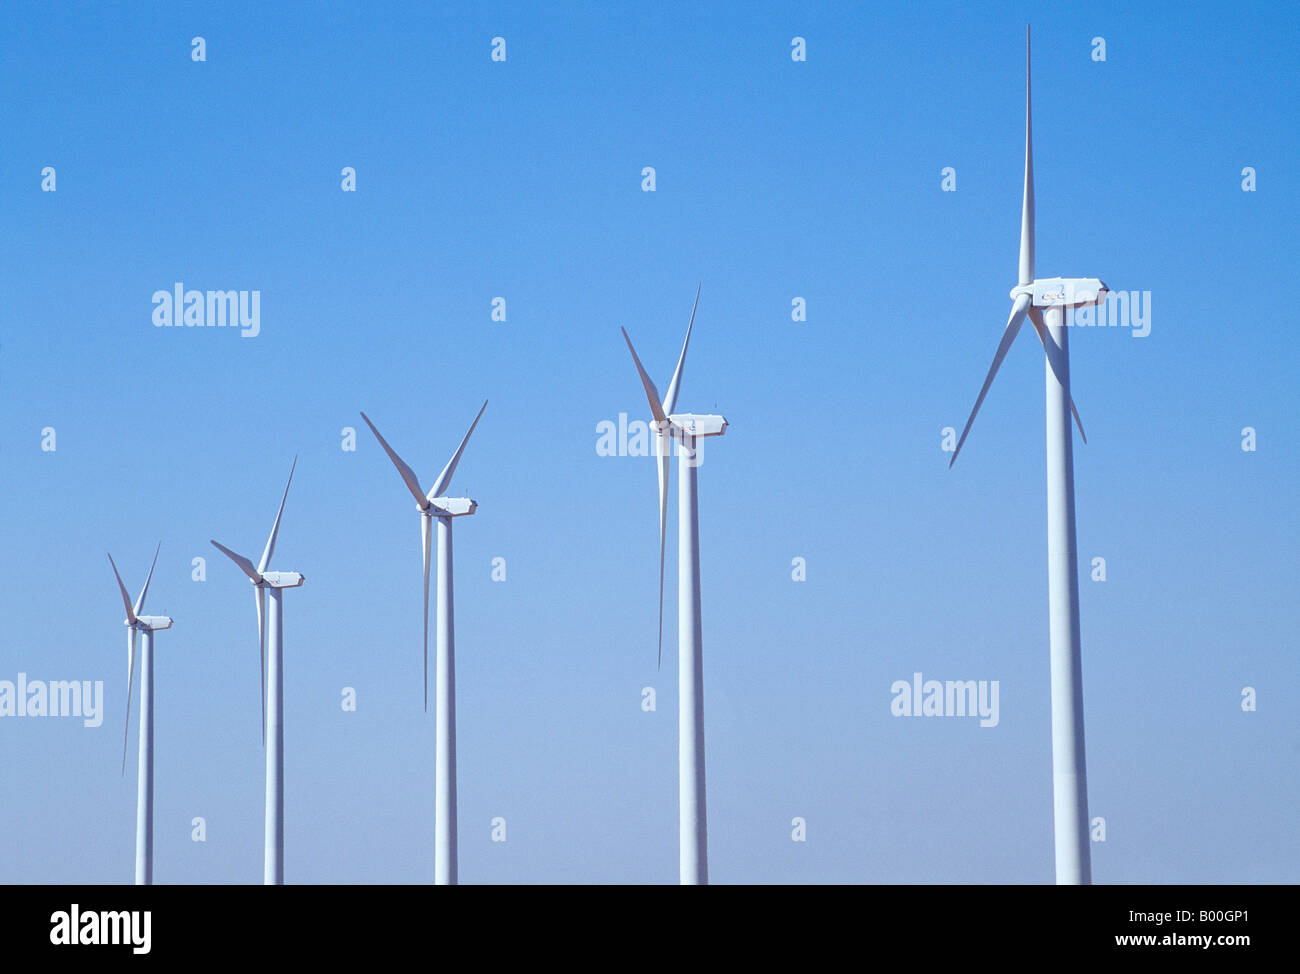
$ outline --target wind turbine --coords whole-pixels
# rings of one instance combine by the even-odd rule
[[[281,503],[261,558],[258,564],[213,540],[212,544],[233,561],[248,577],[255,588],[261,660],[263,723],[262,739],[265,746],[269,726],[272,740],[266,754],[266,783],[264,861],[264,884],[281,886],[284,882],[283,863],[283,620],[282,593],[284,589],[300,587],[306,579],[298,572],[268,571],[275,546],[281,519],[296,463],[295,457]],[[269,632],[269,668],[267,664],[268,628]],[[267,613],[267,593],[271,596]]]
[[[171,628],[174,622],[170,617],[141,615],[160,548],[159,542],[149,573],[136,601],[132,604],[110,552],[109,557],[126,611],[125,624],[128,630],[128,680],[122,766],[124,774],[130,719],[130,702],[132,693],[137,633],[142,635],[142,679],[138,757],[135,885],[152,885],[153,840],[153,632]]]
[[[427,658],[430,563],[433,523],[437,519],[436,671],[435,736],[435,885],[455,885],[458,881],[457,838],[456,752],[453,571],[452,550],[452,524],[455,517],[474,515],[478,506],[473,499],[443,497],[472,433],[488,404],[485,400],[464,438],[427,493],[422,493],[418,476],[393,450],[363,411],[361,415],[398,471],[416,501],[421,521],[424,592],[424,707],[427,713]]]
[[[699,296],[698,288],[684,343],[666,395],[662,398],[641,364],[625,329],[621,329],[647,396],[655,429],[658,464],[660,549],[659,572],[659,664],[662,660],[663,598],[670,440],[679,443],[678,582],[679,753],[679,877],[682,885],[700,885],[708,883],[703,695],[702,638],[699,552],[697,439],[723,435],[728,424],[723,416],[674,413]]]
[[[1058,884],[1089,884],[1091,880],[1083,712],[1071,414],[1084,435],[1070,392],[1067,309],[1103,303],[1109,290],[1098,278],[1034,278],[1034,202],[1029,65],[1029,33],[1026,29],[1026,94],[1025,159],[1018,283],[1009,293],[1014,302],[1004,334],[949,465],[954,463],[998,370],[1027,317],[1033,325],[1046,351],[1046,450],[1051,708],[1056,879]]]

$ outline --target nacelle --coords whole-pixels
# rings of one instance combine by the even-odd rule
[[[1032,306],[1069,308],[1103,304],[1108,293],[1108,288],[1101,280],[1093,278],[1083,278],[1069,279],[1057,277],[1048,279],[1035,280],[1032,284],[1018,286],[1010,292],[1013,299],[1024,293],[1031,294]]]
[[[300,587],[306,581],[302,574],[295,572],[268,571],[262,574],[263,582],[272,588],[283,588]]]
[[[673,435],[679,438],[684,435],[697,438],[723,435],[728,424],[724,417],[717,415],[673,414],[668,417],[673,425]]]
[[[475,514],[477,507],[476,501],[468,498],[456,498],[441,497],[432,499],[430,503],[434,510],[435,516],[465,516]]]
[[[165,630],[171,628],[173,624],[173,620],[169,617],[163,616],[137,616],[137,620],[140,627],[153,631]]]

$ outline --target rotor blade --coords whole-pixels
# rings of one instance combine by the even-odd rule
[[[427,698],[428,680],[427,676],[428,650],[428,621],[430,574],[430,561],[432,537],[432,517],[422,516],[421,532],[422,536],[423,566],[423,683],[424,710],[427,714]]]
[[[1014,304],[1004,333],[982,387],[949,464],[951,468],[969,433],[976,416],[1000,366],[1026,318],[1031,299],[1030,294],[1020,294]]]
[[[128,631],[128,691],[126,701],[126,718],[124,734],[122,765],[122,775],[124,776],[126,758],[129,738],[130,720],[130,707],[133,684],[133,676],[137,630],[132,626]]]
[[[455,453],[439,475],[426,497],[430,500],[443,495],[450,485],[451,479],[460,460],[464,450],[486,407],[487,401],[486,399]]]
[[[1070,405],[1072,414],[1075,420],[1076,426],[1078,427],[1082,440],[1085,445],[1087,444],[1086,435],[1081,424],[1081,420],[1071,394],[1070,401]]]
[[[699,297],[702,283],[697,286],[697,293],[686,335],[680,355],[664,401],[664,412],[670,414],[675,411],[687,349],[693,327],[693,322],[698,306]]]
[[[260,681],[262,708],[262,728],[261,733],[263,747],[266,742],[266,630],[265,622],[266,618],[266,590],[264,586],[258,585],[255,589],[255,595],[258,625],[260,660]]]
[[[110,552],[108,556],[113,569],[126,611],[128,623],[133,625],[136,621],[136,616],[133,607]]]
[[[660,541],[659,582],[658,651],[657,667],[661,669],[662,663],[662,645],[664,577],[667,505],[669,485],[668,481],[671,451],[671,437],[660,435],[657,439],[657,447],[661,453],[658,459],[659,515]]]
[[[662,407],[661,400],[656,387],[645,371],[632,345],[625,329],[620,328],[633,358],[648,398],[652,414],[655,420],[660,423],[667,423],[667,417]]]
[[[413,469],[402,460],[393,450],[364,412],[360,412],[363,418],[397,469],[407,487],[416,499],[418,504],[422,510],[427,509],[429,504],[421,490],[418,478]]]
[[[161,542],[159,542],[155,552],[155,556],[148,575],[134,607],[134,613],[138,615],[142,611],[151,579],[155,568]]]
[[[1032,283],[1034,279],[1034,228],[1035,224],[1031,121],[1030,54],[1029,26],[1026,31],[1026,108],[1025,131],[1025,163],[1022,205],[1022,220],[1019,259],[1019,284],[1024,285]]]
[[[259,574],[267,570],[276,544],[280,522],[296,465],[297,456],[295,456],[289,477],[279,509],[260,562],[258,566]]]
[[[1037,309],[1031,308],[1029,312],[1029,317],[1036,330],[1046,353],[1048,350],[1048,341],[1045,322],[1041,313]],[[1086,435],[1082,426],[1080,417],[1071,394],[1070,399],[1070,408],[1084,444],[1087,443]],[[1052,360],[1049,352],[1048,360],[1051,364]]]
[[[261,574],[250,560],[215,541],[210,539],[212,544],[229,558],[255,583],[262,582]]]

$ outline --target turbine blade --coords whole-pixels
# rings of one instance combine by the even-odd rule
[[[127,619],[129,624],[134,624],[136,620],[136,616],[133,607],[110,552],[108,556],[113,569],[126,611]]]
[[[128,631],[128,691],[126,701],[126,718],[124,734],[122,765],[121,773],[124,776],[126,758],[129,740],[130,718],[130,706],[132,693],[136,638],[137,630],[132,626]]]
[[[1000,366],[1026,318],[1031,299],[1030,294],[1020,294],[1014,304],[1004,333],[982,387],[949,464],[951,468],[972,427],[973,423]]]
[[[422,536],[423,564],[423,686],[424,710],[427,714],[427,697],[428,681],[427,677],[428,663],[428,627],[430,576],[430,561],[432,537],[432,517],[422,516],[421,532]]]
[[[1029,312],[1029,317],[1043,345],[1045,353],[1048,349],[1048,341],[1045,322],[1041,313],[1037,309],[1031,308]],[[1080,417],[1071,394],[1070,399],[1070,406],[1073,417],[1085,446],[1087,442],[1086,435],[1082,426]],[[1047,361],[1052,362],[1050,354]]]
[[[1034,231],[1035,221],[1031,121],[1030,52],[1029,26],[1026,31],[1026,108],[1025,131],[1025,162],[1022,204],[1022,217],[1019,260],[1019,284],[1024,285],[1030,284],[1034,279]]]
[[[1070,405],[1072,414],[1075,420],[1076,425],[1079,430],[1083,442],[1086,446],[1087,440],[1081,422],[1078,411],[1071,395],[1070,400]]]
[[[234,562],[255,584],[261,582],[261,574],[256,567],[250,560],[215,541],[210,539],[212,544]]]
[[[267,570],[275,547],[282,515],[296,465],[297,456],[295,456],[287,484],[274,523],[261,559],[258,565],[259,574]]]
[[[664,411],[658,391],[654,384],[645,371],[634,349],[625,329],[620,328],[634,360],[635,365],[644,387],[654,419],[660,423],[668,423],[667,416]]]
[[[698,306],[699,297],[702,283],[698,287],[686,335],[679,358],[664,401],[664,412],[670,414],[675,411],[687,349],[693,327],[693,322]]]
[[[258,585],[255,589],[255,596],[257,615],[260,658],[260,680],[262,711],[261,733],[263,747],[266,742],[266,629],[265,625],[266,615],[266,591],[264,586]]]
[[[429,504],[421,490],[418,478],[413,469],[402,460],[390,446],[364,412],[360,412],[363,418],[397,469],[403,480],[422,510],[427,509]]]
[[[455,453],[441,472],[426,497],[430,500],[443,495],[450,485],[451,479],[460,460],[464,450],[486,407],[487,401],[486,399]]]
[[[664,588],[667,505],[669,485],[668,481],[671,451],[671,437],[660,435],[657,439],[657,446],[660,452],[658,468],[660,548],[659,569],[658,657],[657,668],[662,669],[662,639]]]
[[[137,615],[142,611],[151,579],[155,568],[161,542],[159,542],[156,548],[154,559],[144,585],[134,606],[134,613]]]

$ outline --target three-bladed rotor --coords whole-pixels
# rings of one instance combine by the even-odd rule
[[[668,482],[672,439],[684,442],[704,437],[724,435],[727,423],[724,417],[713,415],[675,414],[674,410],[680,390],[685,361],[702,284],[697,289],[685,339],[666,396],[661,399],[655,385],[644,369],[625,329],[621,329],[643,386],[653,418],[652,427],[656,435],[656,448],[659,500],[660,555],[659,566],[658,666],[662,665],[662,628]],[[683,462],[694,462],[694,458],[683,458]]]
[[[949,467],[953,465],[970,431],[977,414],[1005,357],[1026,319],[1032,323],[1051,362],[1052,356],[1043,308],[1060,308],[1063,315],[1068,308],[1105,302],[1107,287],[1097,279],[1034,279],[1035,249],[1035,207],[1032,144],[1029,33],[1026,29],[1026,92],[1025,157],[1020,244],[1018,266],[1018,284],[1011,292],[1013,304],[1003,335],[976,401],[950,460]],[[1070,408],[1083,441],[1087,442],[1078,412],[1071,397]]]
[[[252,561],[214,540],[210,542],[239,567],[254,585],[258,625],[261,684],[262,716],[262,740],[265,745],[266,725],[266,588],[289,588],[301,586],[305,578],[297,572],[274,572],[268,570],[278,537],[278,531],[297,460],[295,456],[283,496],[259,563],[255,565]]]
[[[135,602],[131,602],[111,554],[108,555],[126,611],[125,624],[128,630],[128,680],[122,766],[122,773],[124,774],[128,740],[129,736],[130,704],[133,691],[133,677],[137,634],[141,631],[158,631],[168,629],[174,624],[170,617],[141,615],[162,542],[159,542],[145,582]]]
[[[362,417],[396,468],[406,486],[415,499],[421,519],[421,532],[423,563],[423,636],[424,708],[427,713],[428,669],[428,622],[433,518],[449,518],[472,515],[476,512],[477,503],[469,498],[456,498],[444,496],[468,442],[486,408],[486,400],[452,456],[427,492],[422,492],[419,479],[415,472],[391,447],[365,413],[361,412]]]

